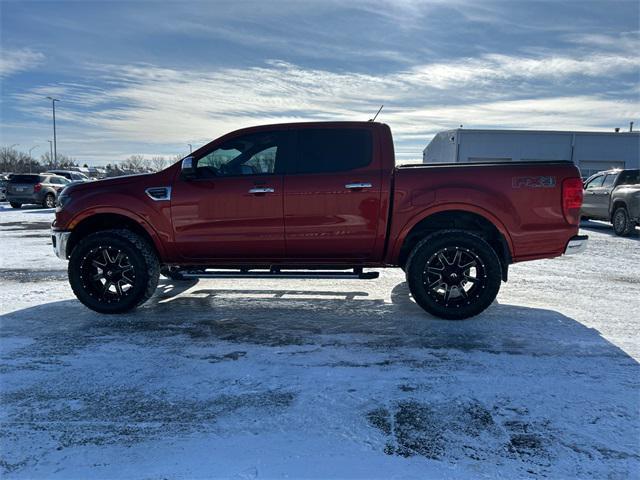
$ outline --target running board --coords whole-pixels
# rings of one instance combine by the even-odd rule
[[[281,271],[277,270],[259,271],[244,270],[234,271],[216,270],[194,271],[184,270],[179,273],[186,278],[281,278],[304,279],[316,278],[317,279],[362,279],[364,280],[375,279],[379,277],[379,272],[365,272],[355,268],[353,272],[319,271]]]

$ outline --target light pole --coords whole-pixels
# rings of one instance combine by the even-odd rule
[[[45,97],[51,100],[52,101],[53,123],[53,155],[54,167],[58,166],[57,165],[57,153],[56,136],[56,132],[55,109],[55,102],[59,101],[59,99],[54,98],[50,96]]]
[[[192,152],[192,144],[188,143],[190,144],[186,144],[189,146],[190,152],[191,154]]]
[[[31,153],[34,149],[38,148],[39,145],[35,145],[29,149],[29,173],[31,173],[32,167],[32,160]]]
[[[50,146],[50,162],[54,161],[53,160],[53,144],[51,140],[46,140],[49,142]]]

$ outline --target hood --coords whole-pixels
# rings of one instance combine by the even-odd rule
[[[119,186],[129,184],[135,184],[141,182],[147,183],[145,179],[151,180],[154,177],[158,176],[160,172],[156,173],[146,173],[109,178],[87,182],[81,182],[70,184],[64,189],[68,193],[90,190],[108,188],[112,186]]]

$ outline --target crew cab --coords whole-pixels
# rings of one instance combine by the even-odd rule
[[[640,169],[613,169],[606,171],[598,172],[587,179],[584,184],[584,201],[581,211],[581,216],[586,219],[603,220],[612,223],[614,231],[618,236],[625,236],[632,232],[636,225],[640,225]]]
[[[68,261],[69,282],[78,299],[93,310],[105,313],[125,312],[145,302],[154,292],[161,272],[170,278],[235,276],[260,277],[377,278],[377,273],[363,269],[397,267],[404,269],[413,299],[429,313],[443,318],[460,319],[478,314],[493,302],[511,263],[576,253],[586,247],[587,237],[578,235],[579,214],[582,201],[582,183],[577,169],[571,162],[419,165],[396,166],[391,130],[387,125],[374,122],[318,122],[260,126],[234,131],[203,146],[184,159],[159,173],[116,178],[67,187],[59,198],[52,234],[55,253]]]

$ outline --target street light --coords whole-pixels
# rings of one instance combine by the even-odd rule
[[[32,160],[31,153],[34,149],[38,147],[40,145],[35,145],[29,149],[29,173],[31,173],[32,167]]]
[[[57,153],[56,136],[56,132],[55,109],[55,102],[59,101],[59,99],[54,98],[50,96],[45,97],[51,100],[52,101],[53,123],[53,132],[54,136],[53,141],[53,153],[54,167],[58,166],[57,165]]]
[[[190,144],[186,144],[189,146],[190,152],[191,154],[192,152],[192,144],[188,143]]]
[[[50,146],[50,157],[49,161],[52,162],[53,160],[53,150],[52,141],[50,140],[46,140],[49,142]]]

